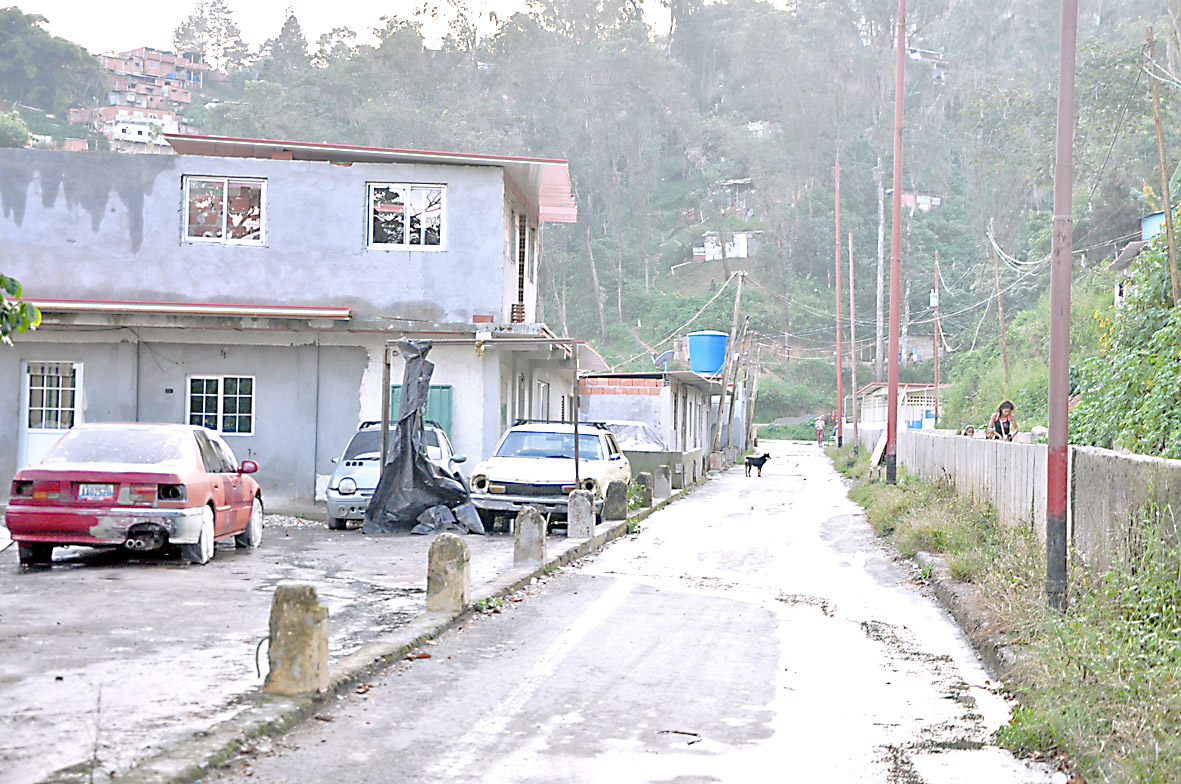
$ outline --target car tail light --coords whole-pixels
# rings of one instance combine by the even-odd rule
[[[131,503],[136,504],[154,504],[157,498],[157,484],[133,483],[129,487],[129,492]]]
[[[33,482],[26,480],[15,480],[12,482],[10,494],[13,497],[24,497],[28,498],[33,496]]]
[[[32,496],[37,499],[55,500],[62,497],[62,487],[63,483],[59,481],[33,481]]]
[[[159,484],[156,490],[156,496],[159,500],[172,501],[187,501],[187,490],[185,484]]]

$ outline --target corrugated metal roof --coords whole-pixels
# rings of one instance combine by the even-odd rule
[[[533,199],[540,221],[570,223],[577,222],[577,203],[573,195],[568,160],[386,148],[292,141],[178,134],[164,134],[164,138],[180,154],[225,157],[243,157],[269,159],[284,158],[289,154],[292,160],[350,163],[417,163],[500,167],[528,199]]]

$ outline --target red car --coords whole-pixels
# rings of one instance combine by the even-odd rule
[[[234,535],[238,547],[257,547],[262,540],[263,510],[260,487],[251,474],[259,469],[253,460],[238,463],[229,447],[215,434],[202,427],[170,424],[92,424],[74,427],[51,448],[40,464],[19,470],[13,481],[4,521],[12,539],[18,543],[21,565],[48,565],[54,546],[124,547],[138,552],[178,545],[182,556],[194,564],[204,564],[214,556],[214,540]]]

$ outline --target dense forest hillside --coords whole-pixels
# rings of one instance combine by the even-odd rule
[[[613,364],[637,369],[680,328],[729,328],[736,270],[748,273],[742,301],[766,372],[758,418],[831,409],[835,404],[834,321],[835,162],[840,155],[841,234],[852,234],[857,282],[856,322],[862,381],[873,378],[881,263],[888,252],[896,4],[829,0],[783,2],[662,0],[672,19],[666,30],[647,26],[641,0],[544,0],[480,33],[476,11],[464,0],[429,3],[415,15],[385,17],[374,45],[358,45],[356,32],[338,28],[309,46],[294,15],[260,46],[241,41],[224,0],[203,0],[177,30],[178,50],[198,50],[232,74],[219,103],[190,112],[201,130],[219,134],[569,158],[580,205],[579,224],[548,227],[543,265],[544,317],[557,331],[593,340]],[[939,258],[941,320],[948,372],[983,380],[998,353],[997,287],[1017,343],[1047,289],[1059,3],[1054,0],[938,0],[916,4],[907,20],[906,122],[904,156],[903,332],[932,336],[930,297]],[[1086,292],[1106,290],[1101,265],[1139,231],[1139,216],[1160,208],[1144,30],[1156,26],[1158,58],[1170,73],[1181,73],[1175,21],[1160,4],[1139,0],[1084,2],[1080,20],[1076,154],[1075,262]],[[1032,340],[1007,385],[958,383],[947,408],[952,426],[980,417],[1001,396],[1035,395],[1046,347]],[[428,17],[450,20],[449,33],[439,46],[427,46],[423,24]],[[1181,151],[1181,135],[1166,121],[1166,148]],[[928,356],[903,377],[931,379]],[[1165,84],[1165,116],[1168,121],[1174,85]]]

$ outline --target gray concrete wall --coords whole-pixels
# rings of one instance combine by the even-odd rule
[[[1120,557],[1130,538],[1149,519],[1156,518],[1169,534],[1176,535],[1176,518],[1181,512],[1181,462],[1090,447],[1071,447],[1069,454],[1069,523],[1071,540],[1078,553],[1100,569]],[[1039,541],[1045,541],[1047,450],[1045,445],[1002,442],[956,436],[949,431],[935,432],[900,431],[898,446],[899,464],[911,473],[930,479],[949,478],[960,493],[995,506],[1002,525],[1030,525]],[[863,445],[870,443],[874,434],[862,432]]]
[[[930,431],[900,430],[898,438],[898,463],[908,471],[924,478],[950,480],[959,492],[980,501],[993,505],[997,510],[1000,523],[1007,526],[1032,525],[1039,536],[1044,536],[1046,467],[1046,447],[1042,445],[1013,443],[958,436],[952,431]]]
[[[666,416],[664,395],[583,394],[580,400],[581,419],[585,421],[605,421],[618,420],[639,421],[647,423],[659,432],[664,433]]]
[[[1121,453],[1090,447],[1071,447],[1071,520],[1074,546],[1091,562],[1101,567],[1112,563],[1122,555],[1131,535],[1149,519],[1158,519],[1166,535],[1177,536],[1177,518],[1181,513],[1181,461]]]
[[[505,188],[502,170],[492,167],[392,164],[334,165],[330,163],[193,156],[155,156],[0,149],[0,252],[6,273],[22,281],[27,297],[114,300],[223,302],[268,305],[293,304],[350,306],[361,320],[385,316],[432,321],[470,322],[474,314],[502,314],[505,268]],[[185,242],[182,177],[188,175],[265,178],[265,248]],[[397,251],[366,249],[367,182],[417,182],[446,184],[446,251]]]

